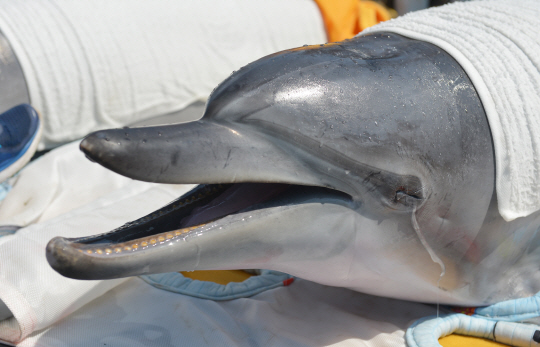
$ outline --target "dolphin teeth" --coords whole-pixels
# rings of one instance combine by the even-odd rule
[[[91,237],[71,239],[59,237],[52,239],[47,246],[46,256],[52,267],[63,276],[79,279],[119,278],[141,271],[145,273],[156,273],[154,269],[142,269],[136,265],[134,273],[131,267],[136,263],[144,262],[147,258],[169,253],[180,247],[188,246],[189,252],[199,252],[194,248],[197,240],[213,230],[218,230],[231,221],[225,218],[230,216],[233,222],[241,218],[247,213],[265,213],[291,207],[295,209],[294,205],[306,203],[335,204],[352,209],[357,208],[357,202],[348,194],[322,187],[293,185],[278,183],[239,183],[233,184],[200,186],[154,213],[123,226],[111,232]],[[171,208],[179,202],[186,202],[183,207]],[[191,202],[194,195],[198,202]],[[91,271],[80,271],[90,267]],[[158,213],[172,210],[172,212]]]
[[[110,232],[86,238],[74,239],[65,239],[68,245],[82,254],[99,257],[107,257],[140,251],[190,237],[193,231],[197,232],[203,226],[262,203],[288,191],[293,186],[285,184],[241,183],[232,188],[233,184],[220,184],[200,186],[164,207],[146,216],[125,224]],[[248,203],[243,202],[246,192],[251,195]],[[315,187],[320,190],[327,190],[327,188]],[[334,194],[343,195],[335,190]],[[163,232],[156,233],[159,229]]]
[[[199,225],[188,227],[173,231],[165,232],[161,234],[155,235],[149,238],[141,239],[123,243],[115,244],[114,247],[103,249],[91,245],[77,244],[74,245],[79,253],[85,253],[89,255],[105,256],[109,256],[115,253],[118,254],[124,252],[134,252],[142,249],[178,239],[179,236],[187,237],[189,232],[197,229],[209,223],[205,223]]]

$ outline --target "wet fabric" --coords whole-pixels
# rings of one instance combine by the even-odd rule
[[[540,26],[540,2],[533,0],[516,1],[510,0],[486,0],[452,4],[412,13],[365,30],[362,35],[375,32],[388,31],[434,44],[447,52],[456,59],[466,72],[476,88],[487,115],[494,143],[496,162],[496,189],[499,211],[503,218],[508,221],[529,215],[540,210],[540,143],[537,135],[540,130],[540,44],[537,31]]]

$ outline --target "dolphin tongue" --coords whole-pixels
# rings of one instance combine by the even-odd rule
[[[267,201],[285,191],[290,186],[286,184],[271,184],[242,183],[234,185],[207,205],[201,206],[194,209],[191,213],[182,220],[181,225],[190,226],[202,224],[237,212],[257,204]]]

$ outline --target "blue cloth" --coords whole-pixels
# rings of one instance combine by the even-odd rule
[[[422,318],[411,325],[406,332],[406,340],[409,347],[440,347],[438,339],[452,333],[485,338],[512,346],[521,346],[525,347],[540,346],[540,327],[531,324],[515,323],[540,316],[540,292],[531,297],[506,301],[489,306],[475,309],[471,316],[457,313],[439,317],[433,316]]]
[[[226,285],[216,284],[218,283],[190,279],[177,272],[142,276],[140,277],[148,283],[157,288],[177,293],[200,298],[220,301],[248,297],[276,287],[287,285],[292,281],[293,276],[280,272],[269,270],[261,270],[261,274],[257,276],[253,276],[240,283],[232,282]]]

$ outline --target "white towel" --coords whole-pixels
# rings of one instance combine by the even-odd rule
[[[89,132],[103,128],[124,126],[149,117],[177,111],[197,100],[205,100],[215,86],[236,69],[270,53],[307,44],[326,42],[324,26],[316,4],[310,0],[237,0],[233,1],[165,0],[105,0],[83,1],[59,0],[0,1],[0,30],[5,34],[21,64],[28,85],[31,104],[44,115],[44,131],[40,149],[51,147],[83,137]]]
[[[31,224],[12,235],[0,237],[0,298],[15,316],[0,322],[0,340],[16,344],[35,331],[47,327],[68,315],[127,279],[104,281],[83,281],[66,278],[55,272],[45,259],[45,248],[48,241],[55,236],[77,237],[105,232],[159,208],[189,190],[194,185],[164,185],[135,181],[118,175],[86,159],[78,149],[78,143],[72,143],[48,153],[22,170],[16,184],[6,199],[0,205],[0,224]]]
[[[36,331],[16,346],[19,347],[87,347],[94,346],[135,347],[195,347],[204,346],[237,347],[241,346],[294,347],[328,346],[337,347],[406,347],[404,330],[415,320],[422,317],[436,314],[436,307],[422,304],[372,296],[343,288],[329,287],[299,279],[289,286],[272,289],[252,297],[220,302],[201,299],[157,289],[137,278],[133,278],[108,292],[66,318],[40,331]]]
[[[362,35],[378,31],[388,31],[434,44],[443,49],[457,60],[471,79],[479,95],[487,115],[494,142],[496,162],[496,190],[500,214],[507,221],[532,214],[540,209],[540,0],[485,0],[453,4],[412,13],[365,30]]]

